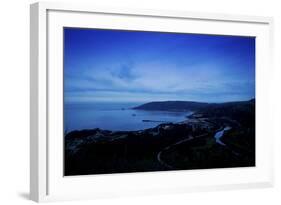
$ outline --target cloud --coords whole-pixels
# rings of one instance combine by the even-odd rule
[[[113,65],[104,69],[88,69],[79,76],[65,79],[66,96],[73,96],[66,98],[72,101],[93,101],[97,100],[102,101],[111,100],[122,101],[130,101],[161,100],[169,100],[173,99],[184,100],[201,100],[209,101],[222,100],[227,98],[232,99],[239,99],[239,96],[247,97],[251,91],[254,95],[254,81],[249,81],[249,79],[241,77],[240,79],[232,78],[232,73],[220,68],[222,65],[205,62],[196,64],[192,66],[188,66],[162,65],[161,62],[152,62],[148,63],[136,64],[130,63],[117,65]]]
[[[66,98],[75,101],[89,101],[100,100],[104,101],[125,100],[169,100],[173,99],[207,101],[229,101],[235,99],[245,100],[254,97],[255,93],[255,39],[248,37],[220,36],[161,33],[153,32],[136,32],[97,30],[92,29],[86,30],[69,29],[66,33],[65,48],[64,86]]]

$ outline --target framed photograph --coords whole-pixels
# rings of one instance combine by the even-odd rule
[[[271,112],[266,108],[270,107],[270,88],[272,53],[272,19],[268,17],[238,16],[234,15],[198,13],[178,11],[164,11],[112,8],[98,8],[91,5],[47,3],[31,4],[31,146],[30,198],[35,201],[63,200],[159,193],[168,193],[272,186],[273,181]]]

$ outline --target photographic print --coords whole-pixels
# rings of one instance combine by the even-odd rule
[[[64,176],[140,172],[221,168],[250,167],[255,166],[255,37],[178,33],[100,29],[89,29],[64,27],[64,65],[63,72],[64,102],[63,106],[64,124]]]

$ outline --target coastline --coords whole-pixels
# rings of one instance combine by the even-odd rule
[[[242,106],[230,107],[229,111],[223,107],[219,109],[216,106],[213,111],[211,109],[194,112],[186,119],[177,123],[162,123],[154,127],[146,129],[133,131],[115,131],[105,130],[97,128],[70,132],[65,135],[65,175],[99,174],[156,171],[199,169],[255,166],[255,150],[254,146],[255,142],[255,126],[251,123],[254,118],[254,110],[249,103]],[[215,137],[219,133],[219,142]],[[230,126],[232,129],[225,129]]]

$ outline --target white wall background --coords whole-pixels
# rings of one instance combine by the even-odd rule
[[[29,4],[36,1],[24,0],[2,0],[0,8],[0,19],[1,25],[0,30],[0,115],[0,204],[31,204],[32,202],[28,200],[29,184]],[[223,204],[281,204],[281,163],[280,159],[281,153],[281,131],[277,131],[281,124],[281,97],[281,74],[280,61],[281,45],[280,43],[281,31],[281,3],[277,0],[188,0],[104,0],[100,1],[96,0],[92,0],[91,2],[101,6],[137,8],[163,9],[176,10],[199,11],[238,14],[269,16],[273,16],[275,21],[275,69],[274,78],[276,87],[274,91],[275,98],[273,103],[275,119],[273,123],[275,132],[275,163],[276,183],[274,188],[198,193],[189,193],[185,194],[137,197],[77,202],[65,202],[69,204],[120,204],[124,205],[139,204],[214,204],[218,205]]]

